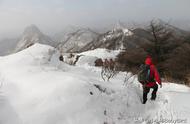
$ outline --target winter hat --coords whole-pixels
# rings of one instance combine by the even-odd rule
[[[152,63],[152,59],[150,55],[147,55],[145,62],[145,64],[150,65],[154,64]]]

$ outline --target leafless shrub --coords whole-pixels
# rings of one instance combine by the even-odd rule
[[[105,61],[103,63],[101,74],[102,79],[105,81],[107,80],[107,81],[111,80],[109,79],[112,78],[116,75],[117,75],[118,71],[117,72],[115,63],[112,59],[108,60],[109,59],[105,59]]]
[[[95,62],[95,66],[103,66],[103,62],[101,58],[97,59]]]

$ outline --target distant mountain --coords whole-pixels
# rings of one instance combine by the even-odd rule
[[[139,48],[143,44],[152,42],[150,41],[153,37],[151,33],[147,28],[142,28],[128,29],[123,26],[119,23],[111,30],[98,36],[99,37],[95,40],[94,40],[83,47],[80,51],[86,51],[98,48],[105,48],[115,50],[120,49],[124,49],[131,50],[129,49]],[[173,37],[171,38],[184,38],[190,34],[189,32],[185,31],[167,23],[161,20],[157,20],[153,22],[156,24],[159,24],[165,27],[166,30],[169,31],[173,34]]]
[[[183,20],[174,20],[172,21],[172,25],[174,25],[181,28],[182,29],[188,31],[190,31],[190,19],[186,19],[188,20],[184,19],[186,20],[181,19]]]
[[[4,56],[10,54],[14,51],[15,47],[18,42],[18,39],[14,38],[10,38],[12,39],[6,39],[0,40],[0,56]]]
[[[95,40],[96,40],[99,35],[98,33],[88,28],[78,28],[80,29],[76,29],[69,31],[71,32],[64,32],[61,39],[60,39],[61,41],[58,47],[60,48],[62,52],[77,52],[86,45],[91,42]]]
[[[81,28],[74,26],[67,26],[63,28],[63,30],[57,33],[53,36],[53,39],[58,42],[63,42],[67,39],[68,35],[78,30],[79,29]]]
[[[154,24],[163,26],[165,29],[171,32],[172,32],[173,36],[178,37],[184,37],[190,34],[189,33],[189,32],[179,28],[171,24],[169,23],[171,22],[166,22],[160,19],[157,19],[153,20],[153,22]]]
[[[119,22],[110,30],[104,32],[104,33],[95,31],[89,28],[69,27],[65,28],[63,32],[57,34],[52,38],[42,33],[35,25],[31,25],[26,28],[20,38],[11,40],[13,39],[8,40],[7,38],[6,42],[0,42],[1,43],[0,48],[0,55],[5,55],[13,52],[17,52],[29,47],[35,43],[37,43],[46,44],[57,48],[62,52],[81,52],[90,50],[98,48],[105,48],[115,50],[121,49],[125,49],[129,50],[131,49],[138,48],[143,45],[142,44],[146,43],[150,43],[150,39],[154,38],[153,37],[150,31],[148,31],[147,27],[145,28],[141,28],[129,29],[123,24]],[[188,35],[190,35],[190,33],[167,23],[163,21],[158,19],[159,20],[155,20],[155,23],[160,24],[165,26],[167,30],[171,31],[175,39],[176,38],[184,38]],[[13,49],[14,46],[14,51]]]
[[[120,26],[116,26],[114,29],[103,34],[98,37],[97,40],[95,40],[87,45],[81,49],[81,51],[85,51],[94,49],[99,48],[105,48],[114,50],[121,49],[130,49],[139,47],[140,44],[145,42],[149,42],[148,40],[140,35],[137,35],[137,32],[133,32],[133,30],[130,30],[124,27]],[[144,29],[141,29],[145,32],[147,32],[143,30]],[[150,37],[150,34],[149,35]]]
[[[26,27],[17,45],[16,44],[15,52],[21,51],[22,50],[28,47],[29,47],[35,43],[47,44],[48,45],[52,46],[56,46],[56,44],[51,38],[44,34],[34,25],[29,25],[31,26]]]

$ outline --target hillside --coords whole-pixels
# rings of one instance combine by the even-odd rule
[[[115,50],[128,48],[130,47],[131,48],[137,47],[136,41],[137,42],[139,41],[136,39],[135,40],[132,38],[136,38],[132,32],[130,30],[123,28],[117,28],[115,29],[114,29],[105,33],[100,35],[97,39],[92,42],[91,42],[82,48],[81,51],[85,51],[98,48],[105,48]]]
[[[59,55],[55,54],[51,55],[54,48],[46,45],[37,44],[17,53],[4,57],[0,57],[0,80],[1,84],[0,91],[0,123],[5,124],[74,124],[99,124],[139,124],[152,123],[149,121],[160,122],[173,121],[181,123],[190,123],[190,100],[187,99],[190,97],[190,88],[182,85],[175,84],[164,82],[163,88],[159,90],[157,100],[153,101],[148,100],[146,105],[141,104],[142,90],[140,85],[137,81],[136,76],[129,73],[120,73],[108,82],[103,81],[100,76],[101,69],[94,67],[85,65],[84,67],[80,66],[71,66],[61,62],[57,59]],[[95,51],[87,53],[89,56],[94,54]]]

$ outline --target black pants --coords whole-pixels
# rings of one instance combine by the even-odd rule
[[[143,89],[143,103],[145,104],[147,100],[147,96],[150,90],[150,88],[152,88],[153,89],[151,97],[151,100],[155,100],[156,98],[156,94],[158,89],[158,85],[157,84],[152,87],[145,87]]]

